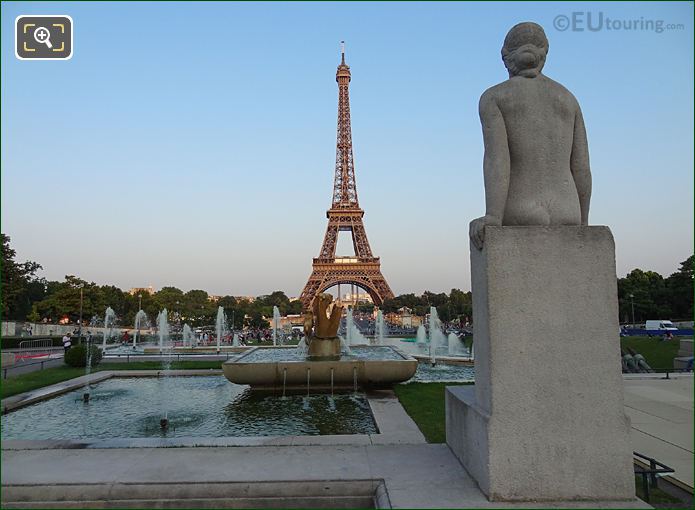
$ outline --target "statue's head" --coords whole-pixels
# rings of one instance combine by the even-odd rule
[[[511,28],[505,38],[501,53],[505,66],[509,72],[510,77],[517,76],[532,78],[540,74],[545,62],[549,46],[548,40],[542,27],[534,22],[525,22],[518,24]]]

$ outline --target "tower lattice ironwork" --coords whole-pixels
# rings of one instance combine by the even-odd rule
[[[328,225],[319,256],[313,259],[313,269],[300,297],[304,308],[309,310],[316,295],[338,284],[353,284],[366,290],[376,305],[381,305],[385,300],[395,297],[381,271],[379,257],[375,257],[372,253],[363,223],[364,212],[359,205],[355,177],[351,130],[349,95],[349,84],[351,80],[350,68],[345,62],[344,47],[341,47],[341,64],[337,67],[336,79],[339,90],[335,175],[331,208],[327,211]],[[351,231],[355,257],[336,257],[336,247],[340,231]]]

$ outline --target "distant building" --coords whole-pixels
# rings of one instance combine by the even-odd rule
[[[393,312],[385,314],[385,319],[390,323],[405,328],[416,328],[423,324],[423,318],[412,314],[412,310],[406,307],[398,309],[397,313]]]
[[[278,327],[281,329],[287,331],[293,327],[303,327],[304,323],[304,319],[302,315],[298,314],[294,315],[280,316]],[[273,326],[273,317],[264,317],[270,324],[271,329]]]
[[[208,301],[215,302],[220,300],[223,296],[215,295],[208,295]]]
[[[361,303],[373,303],[371,296],[365,292],[356,292],[352,293],[348,292],[338,296],[337,301],[345,305],[355,305]]]
[[[257,297],[251,296],[232,296],[238,301],[243,301],[254,302],[256,298]]]
[[[154,288],[151,286],[147,287],[137,288],[139,287],[129,289],[127,294],[133,295],[144,294],[153,295],[155,292]]]

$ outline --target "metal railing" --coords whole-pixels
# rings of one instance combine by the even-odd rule
[[[657,487],[658,479],[658,475],[675,473],[674,469],[659,462],[652,458],[640,453],[633,451],[634,456],[647,462],[650,465],[648,469],[635,462],[634,469],[635,475],[642,475],[642,484],[644,499],[647,504],[650,500],[651,494],[651,489]]]
[[[52,352],[61,348],[56,349],[53,344],[53,340],[50,338],[37,338],[39,339],[25,340],[20,342],[16,351],[14,351],[15,356],[15,360],[20,359],[21,360],[46,356]]]
[[[11,365],[2,367],[2,378],[7,380],[8,371],[13,370],[23,370],[27,367],[36,365],[40,365],[39,370],[44,370],[44,365],[47,363],[53,363],[54,366],[61,366],[53,362],[61,361],[62,363],[62,358],[52,358],[50,359],[46,359],[39,361],[23,363],[15,365]],[[52,366],[47,367],[52,369]]]
[[[684,373],[688,373],[692,372],[692,370],[688,370],[684,368],[678,369],[672,368],[674,369],[656,369],[655,372],[658,373],[662,373],[666,375],[661,379],[670,379],[670,374],[675,373],[673,374]]]
[[[685,368],[650,368],[650,370],[646,370],[633,372],[627,371],[622,371],[623,375],[636,375],[659,374],[664,374],[664,378],[663,376],[662,379],[670,379],[670,374],[675,374],[690,373],[694,370],[689,370]]]
[[[38,338],[40,339],[25,340],[20,342],[18,347],[20,351],[22,350],[37,349],[37,348],[52,347],[53,346],[53,342],[51,338]]]

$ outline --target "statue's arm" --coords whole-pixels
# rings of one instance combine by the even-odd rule
[[[488,91],[481,96],[479,110],[484,142],[484,159],[483,164],[486,205],[486,215],[471,222],[469,233],[472,241],[477,248],[481,250],[484,239],[484,226],[489,225],[501,225],[507,200],[510,177],[510,158],[506,128],[502,114],[493,95]]]
[[[510,178],[510,158],[506,128],[502,114],[494,97],[486,92],[481,98],[479,107],[484,143],[484,160],[483,164],[486,202],[486,216],[501,223],[506,205]]]
[[[581,213],[581,225],[588,225],[588,219],[592,184],[592,180],[589,161],[588,144],[584,122],[581,110],[577,105],[577,111],[575,115],[574,129],[572,151],[570,161],[570,167],[578,194]]]

